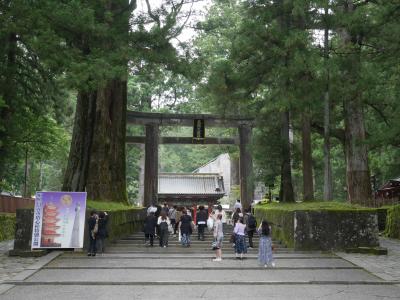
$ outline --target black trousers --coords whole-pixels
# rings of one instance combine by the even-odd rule
[[[254,248],[253,243],[253,237],[255,230],[251,230],[247,231],[247,232],[249,243],[249,247]]]
[[[153,246],[154,238],[154,234],[145,234],[145,241],[146,243],[149,239],[150,241],[150,245]]]
[[[96,243],[96,239],[93,239],[92,235],[90,232],[89,235],[90,240],[88,253],[90,253],[95,254],[97,251]]]
[[[204,232],[206,225],[207,224],[198,224],[198,239],[200,239],[204,240]]]
[[[163,229],[161,230],[160,228],[160,245],[161,247],[166,246],[168,246],[168,240],[169,234],[168,229]]]
[[[171,225],[174,230],[174,234],[176,234],[177,228],[176,224],[176,220],[174,219],[170,219]]]

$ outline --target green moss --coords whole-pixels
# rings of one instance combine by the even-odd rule
[[[294,220],[293,216],[294,212],[285,210],[277,209],[268,209],[256,207],[255,212],[255,216],[259,225],[263,220],[267,220],[271,225],[272,229],[272,233],[273,239],[281,242],[287,246],[293,248],[294,244],[293,227],[294,227],[293,220]]]
[[[10,240],[14,238],[15,228],[16,219],[15,214],[11,214],[1,213],[0,216],[0,241],[6,240]]]
[[[396,205],[388,209],[387,214],[386,223],[385,236],[392,238],[395,238],[400,239],[400,205]]]
[[[374,208],[368,208],[357,205],[353,205],[349,203],[345,202],[340,202],[332,201],[330,202],[307,202],[285,203],[276,203],[278,202],[266,203],[264,202],[257,205],[256,204],[256,208],[269,209],[277,209],[289,211],[303,210],[312,211],[322,210],[337,211],[349,210],[362,211],[374,211]]]
[[[138,209],[142,209],[139,207],[137,207],[122,203],[114,202],[107,202],[101,201],[87,200],[87,209],[91,210],[91,209],[107,211],[117,211],[121,210]]]

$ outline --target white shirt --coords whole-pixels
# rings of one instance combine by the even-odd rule
[[[166,222],[169,226],[170,225],[170,221],[168,217],[167,216],[166,220],[162,220],[162,217],[160,216],[159,215],[157,223],[158,225],[162,222]]]
[[[240,202],[236,202],[234,205],[233,209],[234,209],[235,212],[237,208],[241,208],[239,209],[242,210],[242,204]]]

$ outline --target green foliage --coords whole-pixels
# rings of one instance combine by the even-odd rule
[[[400,205],[396,205],[388,209],[387,214],[386,221],[385,236],[392,238],[395,238],[400,239]]]
[[[15,214],[1,213],[0,214],[0,241],[9,240],[13,239],[14,238],[15,230],[15,225],[16,219]]]

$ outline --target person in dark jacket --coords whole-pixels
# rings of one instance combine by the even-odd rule
[[[97,251],[102,254],[103,254],[104,250],[104,243],[105,239],[108,235],[106,225],[107,227],[108,218],[108,214],[105,212],[101,212],[99,213],[98,224],[98,231],[96,237],[96,241]]]
[[[198,227],[198,240],[200,240],[204,241],[204,232],[206,225],[208,217],[208,213],[205,209],[203,205],[199,206],[199,210],[196,215],[196,224]]]
[[[88,256],[96,256],[96,250],[97,252],[96,245],[96,233],[93,232],[94,229],[97,221],[98,215],[97,217],[97,212],[93,210],[93,211],[90,212],[90,216],[88,220],[89,239],[89,243]]]
[[[145,243],[147,247],[148,244],[149,246],[148,241],[150,241],[150,246],[153,247],[153,244],[155,233],[157,223],[157,219],[154,212],[150,212],[150,214],[146,217],[144,225]]]
[[[187,211],[185,207],[182,212],[182,215],[180,219],[180,225],[179,225],[182,236],[181,240],[182,246],[190,247],[191,239],[190,241],[190,236],[192,233],[192,226],[194,226],[192,219],[192,217],[187,214]]]

